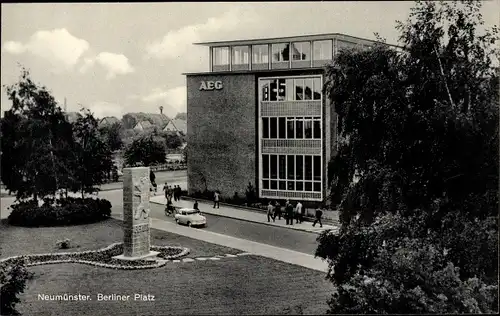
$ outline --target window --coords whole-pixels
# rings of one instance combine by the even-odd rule
[[[304,137],[307,139],[311,139],[312,137],[312,118],[310,117],[306,117],[304,121]]]
[[[316,77],[312,79],[313,81],[313,100],[321,100],[322,93],[322,89],[321,78]]]
[[[313,79],[304,79],[304,100],[312,100],[313,86]]]
[[[316,60],[331,60],[333,55],[332,50],[332,40],[324,40],[322,41],[317,41],[313,42],[313,59]]]
[[[306,181],[305,184],[305,191],[312,191],[312,182]]]
[[[278,44],[272,44],[272,57],[273,57],[272,61],[274,62],[278,62],[289,61],[289,44],[287,43],[282,43]]]
[[[310,60],[310,42],[298,42],[292,44],[292,60],[295,61],[305,61]]]
[[[313,191],[320,192],[321,192],[321,182],[314,182],[313,185]]]
[[[298,139],[302,139],[303,137],[303,120],[301,119],[296,119],[296,138]]]
[[[307,155],[304,157],[305,161],[304,166],[305,176],[305,180],[312,180],[312,156]]]
[[[284,155],[280,155],[279,158],[279,179],[286,179],[286,156]]]
[[[270,155],[270,178],[273,179],[277,179],[278,174],[277,173],[277,156],[275,155]]]
[[[268,64],[269,60],[268,58],[269,56],[269,49],[268,45],[253,45],[252,48],[252,54],[253,58],[252,60],[253,64]]]
[[[277,137],[277,119],[276,117],[272,117],[271,116],[269,125],[270,129],[270,138],[272,139],[276,139]]]
[[[263,124],[262,125],[263,131],[263,138],[267,139],[268,137],[269,139],[269,118],[266,117],[262,118],[262,120]]]
[[[293,118],[287,118],[287,139],[294,139],[295,137],[295,119]]]
[[[229,47],[214,47],[213,50],[213,65],[228,65],[229,63]]]
[[[299,191],[303,191],[304,189],[303,185],[304,183],[303,181],[299,181],[297,182],[296,183],[296,190]]]
[[[263,180],[263,189],[269,189],[269,180]]]
[[[273,180],[275,181],[271,180],[270,183],[270,187],[272,190],[276,190],[277,188],[277,181]]]
[[[303,162],[304,160],[302,155],[297,155],[296,158],[296,179],[299,180],[303,180],[303,173],[304,169]]]
[[[296,179],[295,178],[295,156],[293,155],[288,155],[287,158],[287,167],[288,175],[287,179],[290,180]]]
[[[286,181],[279,181],[279,190],[286,190]]]
[[[304,100],[304,88],[303,90],[304,84],[304,79],[296,79],[294,80],[295,92],[295,100]]]
[[[271,81],[269,80],[260,80],[260,86],[262,101],[270,101],[270,89]]]
[[[316,139],[320,139],[321,137],[321,123],[320,119],[314,119],[313,124],[313,138]]]
[[[273,80],[270,84],[270,101],[284,101],[286,96],[286,83],[285,79],[275,79],[277,80]]]
[[[294,190],[295,186],[295,185],[294,181],[288,181],[288,186],[287,190],[292,191]]]
[[[235,65],[248,65],[249,61],[249,47],[247,46],[234,46],[236,47],[232,47],[232,64]]]
[[[280,117],[278,120],[278,138],[282,139],[286,139],[286,118],[284,117]]]
[[[268,177],[269,179],[269,155],[264,155],[262,156],[263,158],[262,164],[263,170],[263,178],[267,179]]]
[[[294,99],[294,79],[286,79],[286,100],[289,101],[293,101]]]
[[[314,180],[317,181],[321,181],[321,157],[319,156],[314,156],[313,159],[314,176]]]

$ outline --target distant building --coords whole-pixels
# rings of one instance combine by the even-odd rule
[[[170,120],[163,130],[165,132],[176,132],[186,136],[187,133],[187,122],[186,120],[178,119],[172,119],[174,120]]]
[[[142,131],[153,128],[155,126],[148,121],[140,121],[140,122],[136,124],[133,128],[134,130],[138,131]]]
[[[104,118],[100,120],[99,125],[102,126],[108,126],[112,125],[116,123],[118,123],[121,121],[117,118],[115,117],[104,117]]]

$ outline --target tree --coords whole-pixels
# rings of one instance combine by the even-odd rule
[[[113,166],[112,157],[112,153],[99,131],[97,120],[89,110],[82,109],[83,114],[74,124],[74,136],[75,140],[74,161],[76,164],[73,169],[75,172],[74,178],[83,198],[85,193],[90,193],[98,190],[95,186],[104,183]]]
[[[33,273],[28,271],[23,261],[18,259],[10,262],[4,262],[0,264],[0,313],[3,315],[21,315],[15,308],[15,305],[21,301],[17,296],[25,290],[27,281],[33,278]]]
[[[496,28],[479,36],[477,28],[481,25],[480,2],[445,3],[417,2],[406,23],[398,23],[403,49],[401,53],[379,43],[373,50],[355,52],[341,52],[327,71],[328,80],[325,89],[338,115],[339,152],[329,165],[332,200],[339,203],[342,226],[338,237],[326,231],[320,237],[316,254],[329,260],[330,268],[328,276],[339,289],[329,302],[331,313],[493,313],[498,310],[498,197],[498,71],[491,68],[492,47],[498,40]]]
[[[115,151],[121,149],[123,145],[123,142],[121,134],[122,134],[122,125],[119,121],[110,125],[107,125],[100,127],[100,132],[101,134],[104,138],[109,148],[113,151]]]
[[[165,142],[163,138],[151,134],[147,135],[142,135],[132,141],[130,145],[126,149],[124,154],[126,165],[134,166],[141,163],[145,166],[149,166],[157,164],[162,164],[166,162],[166,153]]]
[[[165,138],[166,147],[169,149],[175,149],[179,148],[182,144],[182,140],[180,136],[178,134],[170,133],[163,133],[163,137]]]
[[[185,112],[180,112],[176,115],[175,119],[187,120],[187,113]]]
[[[68,187],[71,182],[70,159],[73,148],[72,129],[71,125],[66,119],[60,107],[58,107],[54,98],[45,87],[35,84],[30,77],[29,70],[23,69],[18,83],[9,86],[5,86],[8,97],[12,102],[12,108],[7,111],[1,125],[2,131],[2,137],[1,141],[2,149],[1,177],[8,190],[15,192],[18,199],[32,197],[36,198],[54,194],[57,190]]]

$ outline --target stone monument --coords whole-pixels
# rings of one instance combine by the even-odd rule
[[[149,177],[150,170],[149,167],[137,167],[135,168],[125,168],[123,172],[123,221],[124,237],[123,254],[115,257],[116,259],[129,260],[138,260],[156,256],[159,252],[150,251],[150,220],[149,216],[150,210],[150,191],[151,185]]]

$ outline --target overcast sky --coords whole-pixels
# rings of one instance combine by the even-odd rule
[[[15,83],[20,74],[19,63],[30,69],[33,79],[49,88],[61,105],[66,96],[68,111],[78,111],[81,105],[91,109],[99,117],[111,115],[119,117],[128,112],[150,112],[159,113],[158,107],[163,105],[165,114],[172,116],[186,109],[185,79],[182,72],[208,71],[208,47],[193,46],[192,42],[292,36],[320,33],[341,33],[375,40],[373,33],[377,32],[390,43],[397,43],[398,34],[395,29],[395,20],[405,20],[414,2],[370,2],[351,2],[195,3],[124,3],[106,4],[90,3],[68,4],[2,4],[2,20],[1,79],[2,85]],[[489,1],[483,3],[483,16],[488,27],[498,23],[499,1]],[[10,103],[2,89],[2,113],[10,107]]]

